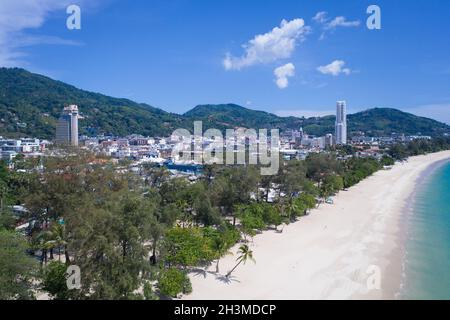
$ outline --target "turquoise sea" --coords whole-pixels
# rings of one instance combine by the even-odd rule
[[[406,221],[406,235],[404,265],[404,275],[400,297],[404,299],[450,299],[450,160],[432,167],[421,179],[415,193],[411,199],[411,213]]]

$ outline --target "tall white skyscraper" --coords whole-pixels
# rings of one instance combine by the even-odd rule
[[[337,102],[336,113],[335,134],[336,140],[336,144],[340,145],[344,145],[347,144],[347,129],[346,108],[346,102],[344,101],[339,101]]]
[[[58,120],[56,132],[56,143],[70,145],[74,146],[78,146],[78,120],[80,117],[78,111],[78,106],[74,105],[70,105],[64,108],[62,114]]]

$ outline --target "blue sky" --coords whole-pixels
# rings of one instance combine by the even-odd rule
[[[183,113],[198,104],[215,103],[235,103],[251,108],[286,115],[320,115],[334,112],[335,100],[346,99],[351,112],[376,107],[393,107],[450,123],[450,2],[446,0],[384,1],[348,0],[344,1],[318,0],[265,1],[249,0],[82,0],[1,0],[0,5],[0,66],[19,66],[63,81],[84,89],[147,103],[171,112]],[[77,3],[81,9],[81,30],[67,30],[66,25],[66,6]],[[367,7],[375,3],[381,8],[382,30],[370,30],[366,27]]]

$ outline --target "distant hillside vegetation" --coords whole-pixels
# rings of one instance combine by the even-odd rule
[[[182,115],[167,112],[151,106],[126,99],[115,98],[82,90],[70,85],[18,68],[0,68],[0,135],[11,137],[29,136],[45,138],[54,138],[56,121],[64,105],[77,103],[84,118],[80,124],[80,134],[97,134],[102,133],[123,136],[134,133],[150,136],[166,136],[178,128],[193,129],[193,121],[202,120],[204,129],[211,128],[225,129],[238,127],[255,128],[278,128],[282,130],[303,128],[307,133],[315,135],[323,135],[327,133],[334,133],[334,116],[312,118],[282,117],[266,112],[248,109],[234,104],[200,105]],[[420,117],[394,109],[376,108],[347,116],[350,134],[360,131],[377,136],[400,132],[410,135],[420,134],[435,136],[450,131],[450,126],[431,119]]]
[[[214,126],[220,129],[232,127],[260,128],[299,129],[301,126],[307,132],[314,135],[323,135],[327,133],[334,133],[335,116],[328,116],[312,118],[284,117],[280,117],[270,113],[248,109],[234,104],[223,104],[219,105],[202,105],[198,106],[183,115],[189,119],[202,120],[208,128]],[[348,115],[348,127],[350,134],[360,132],[375,136],[389,135],[393,133],[404,133],[408,135],[414,135],[418,134],[434,136],[442,134],[446,132],[450,132],[450,126],[431,119],[420,117],[394,109],[388,108],[375,108],[372,109]]]
[[[395,109],[389,108],[376,108],[349,115],[348,119],[351,132],[352,131],[363,131],[370,135],[376,136],[385,135],[389,135],[392,133],[404,133],[410,135],[415,135],[417,134],[433,136],[441,135],[449,132],[450,126],[432,119],[421,117]]]
[[[55,135],[55,125],[64,105],[71,104],[77,104],[85,118],[80,124],[81,133],[113,133],[119,135],[125,135],[133,133],[140,133],[144,135],[163,135],[168,134],[175,128],[185,125],[181,116],[169,113],[145,104],[141,104],[125,99],[114,98],[78,89],[73,86],[36,74],[17,68],[12,69],[0,68],[0,135],[13,136],[21,136],[25,135],[50,138]]]

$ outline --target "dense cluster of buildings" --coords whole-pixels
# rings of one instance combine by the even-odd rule
[[[178,155],[177,149],[186,149],[186,145],[200,144],[200,150],[192,149],[191,158],[187,161],[194,164],[197,158],[196,153],[203,152],[214,145],[217,141],[211,137],[201,137],[201,141],[196,141],[196,136],[181,137],[174,135],[169,137],[157,138],[145,137],[138,135],[131,135],[126,137],[100,136],[95,137],[79,136],[78,131],[78,121],[81,117],[77,105],[70,105],[65,107],[58,121],[55,143],[76,146],[80,145],[95,152],[119,159],[145,160],[159,162],[170,160],[176,162],[182,161],[186,162],[186,158]],[[331,133],[321,137],[310,136],[301,129],[293,130],[281,136],[279,146],[275,147],[287,158],[304,158],[309,151],[319,151],[335,144],[347,144],[346,103],[340,100],[337,104],[336,141]],[[234,137],[233,144],[236,152],[243,150],[251,143],[258,143],[258,141],[249,141],[250,137]],[[225,139],[223,148],[227,148]]]
[[[34,157],[42,155],[46,148],[49,143],[49,141],[33,138],[7,139],[0,136],[0,154],[2,160],[10,161],[20,154],[27,156]]]
[[[80,144],[91,151],[115,158],[122,159],[126,158],[141,159],[161,159],[167,157],[170,150],[169,149],[170,144],[168,143],[166,138],[151,138],[138,135],[132,135],[125,137],[117,137],[100,135],[102,136],[93,137],[81,136],[80,139]]]
[[[214,137],[200,137],[192,135],[184,136],[173,135],[169,137],[145,137],[138,135],[132,135],[125,137],[106,136],[102,135],[96,137],[78,136],[78,121],[81,117],[77,105],[71,105],[64,108],[57,125],[56,140],[57,144],[79,145],[92,151],[118,159],[129,159],[139,161],[148,161],[162,163],[169,161],[173,163],[190,164],[197,164],[202,157],[198,155],[215,147],[218,140]],[[347,128],[346,105],[345,101],[338,101],[336,109],[336,124],[335,135],[329,133],[321,137],[311,136],[302,129],[286,131],[280,138],[279,145],[274,147],[287,159],[304,159],[309,152],[318,152],[337,144],[343,145],[347,144]],[[257,138],[245,136],[237,137],[230,139],[223,139],[223,150],[230,150],[226,143],[231,140],[233,152],[237,152],[248,149],[251,144],[259,143]],[[191,149],[188,159],[179,150]]]
[[[132,135],[125,137],[118,137],[101,135],[95,137],[79,136],[78,127],[78,122],[81,118],[77,105],[69,105],[64,108],[57,124],[55,144],[78,146],[117,159],[127,159],[140,162],[147,161],[160,163],[187,164],[201,164],[202,157],[198,155],[212,149],[217,145],[217,137],[200,137],[192,135],[179,136],[175,134],[168,137],[146,137],[139,135]],[[416,136],[393,135],[389,137],[369,137],[362,134],[353,136],[348,141],[347,134],[347,110],[345,101],[338,101],[336,105],[336,111],[335,134],[329,133],[324,136],[318,137],[310,135],[301,128],[284,132],[280,137],[278,146],[274,146],[285,159],[303,159],[311,152],[320,152],[335,145],[343,145],[350,144],[356,147],[358,156],[377,156],[381,155],[379,146],[400,142],[406,142],[418,139],[431,139],[430,137]],[[4,139],[0,138],[0,149],[2,159],[11,160],[18,154],[23,154],[27,156],[40,156],[50,142],[37,139]],[[241,136],[235,136],[231,138],[223,139],[223,150],[230,151],[227,141],[231,141],[233,152],[248,150],[249,146],[259,142],[257,137]],[[190,149],[190,157],[186,158],[180,150]]]

